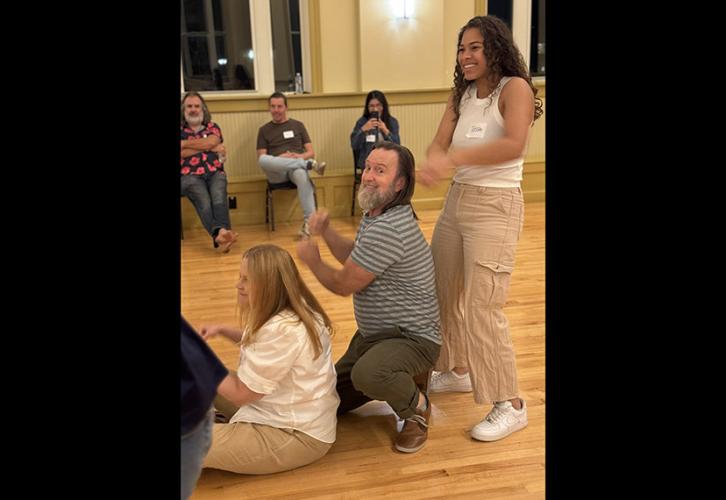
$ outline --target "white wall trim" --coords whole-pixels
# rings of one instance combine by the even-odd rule
[[[524,58],[528,69],[530,65],[530,53],[531,31],[531,18],[532,0],[512,0],[512,29],[514,41]]]

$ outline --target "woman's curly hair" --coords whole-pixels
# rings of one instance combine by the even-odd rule
[[[457,61],[454,72],[453,103],[457,121],[459,117],[459,106],[463,95],[470,83],[464,79],[464,75],[458,61],[458,49],[465,31],[471,28],[477,28],[484,39],[483,49],[488,71],[488,77],[491,88],[495,87],[501,77],[510,76],[520,77],[527,81],[535,97],[535,106],[533,120],[537,119],[543,114],[541,98],[536,97],[538,90],[533,84],[523,57],[514,43],[511,31],[502,20],[494,16],[478,16],[471,19],[459,32],[457,44]]]

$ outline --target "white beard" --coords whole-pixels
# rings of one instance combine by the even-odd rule
[[[200,114],[195,117],[185,114],[185,119],[188,125],[192,127],[197,127],[202,124],[203,118],[203,114]]]
[[[392,184],[387,192],[381,193],[377,190],[372,191],[367,189],[364,185],[361,184],[358,194],[358,202],[362,209],[367,212],[375,208],[384,206],[392,201],[395,197],[396,193]]]

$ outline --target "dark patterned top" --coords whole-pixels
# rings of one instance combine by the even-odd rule
[[[202,175],[208,172],[223,171],[223,163],[220,161],[217,153],[210,151],[202,151],[189,157],[185,158],[181,158],[181,175]],[[220,127],[215,123],[210,121],[205,127],[195,133],[189,126],[181,127],[181,140],[192,140],[205,138],[212,134],[219,136],[223,143],[223,139]]]

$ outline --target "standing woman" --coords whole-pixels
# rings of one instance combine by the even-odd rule
[[[400,145],[399,126],[398,121],[390,114],[387,100],[382,91],[374,90],[367,94],[363,114],[357,121],[350,136],[351,146],[354,152],[356,160],[356,167],[363,169],[365,165],[365,160],[377,142],[386,140]]]
[[[504,22],[494,16],[476,16],[459,31],[457,61],[454,72],[454,87],[437,132],[417,177],[425,185],[432,185],[454,171],[453,180],[433,234],[432,246],[441,316],[443,344],[431,383],[431,392],[473,392],[475,403],[495,405],[484,419],[471,430],[472,438],[483,441],[495,441],[527,426],[527,409],[524,400],[519,397],[515,358],[506,316],[503,311],[514,263],[516,247],[523,224],[523,199],[520,186],[525,152],[532,124],[542,113],[542,100],[536,97],[537,89],[533,86],[523,58],[513,41],[511,32]]]

